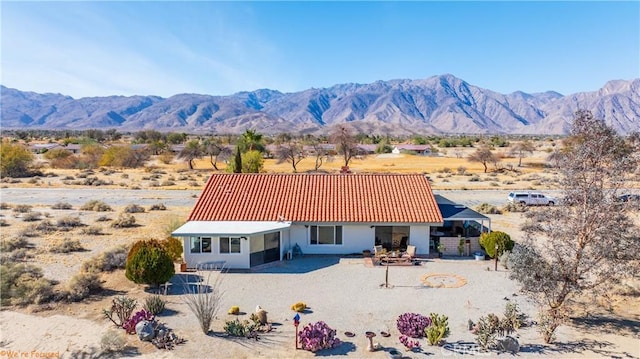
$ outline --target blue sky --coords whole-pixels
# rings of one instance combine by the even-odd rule
[[[640,78],[640,2],[460,2],[212,2],[208,1],[190,2],[23,2],[1,1],[1,84],[26,91],[61,93],[75,97],[122,95],[156,95],[166,97],[180,93],[223,95],[263,88],[292,92],[344,83],[365,83],[394,79],[419,79],[450,73],[474,85],[504,93],[520,90],[531,93],[554,90],[564,94],[597,90],[609,80]]]

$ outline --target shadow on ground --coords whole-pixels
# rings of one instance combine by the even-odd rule
[[[335,265],[339,263],[341,258],[353,258],[349,256],[325,255],[299,255],[301,256],[296,256],[291,260],[276,262],[253,268],[245,271],[256,273],[271,273],[294,274],[307,273]],[[242,272],[240,271],[230,270],[230,272]]]
[[[574,353],[583,356],[589,356],[589,352],[596,354],[602,357],[621,358],[638,358],[631,353],[621,353],[612,349],[613,343],[606,341],[586,339],[579,340],[581,341],[558,342],[547,345],[533,344],[525,344],[520,347],[520,352],[541,354],[542,355],[549,355],[570,354]]]
[[[637,336],[640,335],[640,320],[638,320],[623,318],[613,315],[607,315],[603,314],[595,315],[592,314],[587,317],[575,318],[572,321],[574,325],[582,330],[589,331],[595,331],[610,334],[621,334],[633,336]]]

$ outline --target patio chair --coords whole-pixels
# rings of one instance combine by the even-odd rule
[[[416,255],[416,246],[412,245],[408,245],[405,253],[403,253],[402,257],[404,258],[408,258],[408,260],[412,261]]]
[[[386,255],[386,251],[384,250],[382,245],[375,245],[374,248],[374,258],[378,258],[378,259],[384,255],[385,253]]]

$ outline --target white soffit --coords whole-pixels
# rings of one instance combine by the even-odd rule
[[[268,221],[189,221],[171,233],[174,236],[195,236],[204,235],[219,236],[242,235],[256,235],[271,232],[288,228],[291,226],[291,222]]]

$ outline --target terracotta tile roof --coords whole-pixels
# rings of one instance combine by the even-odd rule
[[[365,174],[212,174],[189,217],[189,221],[274,221],[283,220],[297,222],[360,222],[441,223],[443,220],[427,178],[423,175]]]

